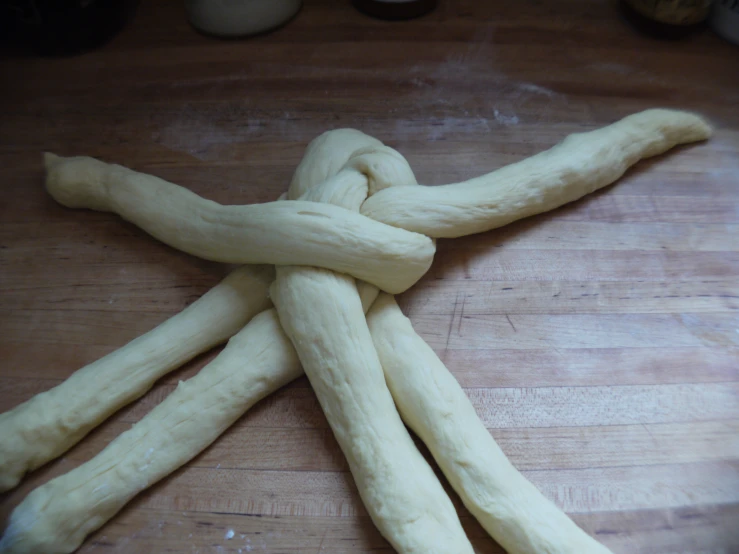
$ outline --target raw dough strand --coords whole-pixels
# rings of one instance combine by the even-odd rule
[[[301,374],[300,364],[289,341],[282,331],[274,308],[256,316],[246,327],[230,339],[225,349],[196,375],[178,386],[170,395],[130,429],[119,436],[94,458],[69,472],[52,480],[31,492],[13,512],[0,544],[2,554],[58,553],[73,553],[87,535],[104,524],[136,495],[186,463],[209,445],[256,402]]]
[[[270,290],[283,327],[298,352],[301,362],[348,463],[363,502],[377,528],[399,553],[449,554],[474,553],[462,528],[454,507],[431,468],[417,449],[401,420],[389,391],[364,317],[354,281],[351,277],[321,269],[292,266],[277,268],[277,279]]]
[[[212,443],[221,433],[260,399],[301,374],[302,369],[291,343],[282,330],[275,309],[264,311],[229,341],[225,349],[193,378],[183,383],[130,430],[122,434],[92,460],[34,490],[13,512],[0,545],[0,552],[7,554],[26,554],[38,552],[56,552],[63,554],[74,551],[87,535],[104,524],[137,494],[183,465]],[[356,171],[347,169],[323,185],[325,195],[357,207],[367,193],[367,179]],[[379,292],[375,286],[362,284],[360,291],[364,314]],[[352,191],[359,187],[361,194],[341,194],[341,190]],[[275,274],[270,267],[269,280]]]
[[[611,552],[584,532],[516,470],[488,432],[460,385],[434,352],[414,330],[409,319],[404,316],[391,295],[381,294],[367,315],[368,325],[391,393],[404,421],[426,444],[447,478],[470,511],[492,537],[511,554],[606,554]]]
[[[307,264],[351,274],[390,292],[402,292],[414,284],[430,267],[436,249],[428,237],[383,224],[341,207],[305,201],[287,201],[241,206],[224,206],[203,198],[184,188],[155,177],[87,157],[64,158],[47,153],[44,158],[47,172],[46,185],[49,194],[60,203],[71,208],[85,208],[116,213],[161,241],[180,250],[206,259],[230,263]]]
[[[288,191],[288,199],[295,200],[304,197],[305,193],[324,183],[328,179],[338,174],[352,155],[361,149],[384,146],[381,141],[358,130],[345,128],[327,131],[311,140],[306,149],[302,158],[293,174]],[[367,184],[366,179],[362,179],[366,188]]]
[[[80,369],[59,385],[34,397],[0,416],[0,492],[16,486],[23,475],[58,456],[82,439],[88,432],[120,408],[143,395],[156,380],[195,356],[225,341],[244,326],[254,315],[269,307],[268,288],[274,274],[273,266],[246,266],[235,270],[220,283],[184,310],[121,348]]]
[[[483,193],[480,199],[472,198],[464,187],[448,192],[458,185],[427,189],[423,187],[396,188],[403,191],[398,197],[398,203],[394,212],[391,201],[395,192],[377,187],[373,192],[380,190],[373,198],[382,199],[374,202],[378,206],[383,202],[388,203],[387,210],[389,219],[406,217],[403,212],[407,212],[409,223],[390,222],[401,227],[414,225],[413,220],[420,220],[420,228],[438,226],[440,230],[428,232],[433,236],[457,236],[466,232],[475,232],[500,225],[518,218],[556,207],[562,203],[577,198],[588,191],[587,186],[585,192],[579,191],[582,182],[591,179],[596,185],[590,190],[594,190],[603,179],[602,174],[612,175],[618,172],[619,159],[627,165],[636,161],[623,155],[623,149],[633,153],[629,146],[633,143],[641,146],[640,157],[658,153],[659,149],[665,150],[675,144],[706,138],[710,134],[710,130],[704,122],[695,116],[688,114],[666,110],[653,110],[629,117],[611,127],[621,125],[630,120],[641,121],[644,127],[630,137],[628,144],[620,146],[621,152],[616,148],[616,154],[600,151],[590,155],[596,159],[583,159],[580,165],[576,165],[566,171],[552,174],[553,186],[543,186],[546,178],[534,172],[526,176],[526,171],[520,171],[528,180],[519,181],[519,187],[533,186],[542,187],[531,194],[514,190],[504,182],[500,182],[500,187],[508,186],[509,192],[518,194],[515,202],[502,202],[499,194],[493,194],[492,205],[485,204],[487,197]],[[50,191],[60,202],[73,206],[80,202],[79,207],[84,206],[109,211],[112,197],[121,202],[126,211],[124,216],[162,240],[179,248],[193,243],[203,249],[203,255],[207,257],[209,248],[218,253],[219,248],[218,239],[212,242],[197,235],[199,231],[210,233],[214,229],[222,231],[226,235],[236,229],[239,234],[244,223],[235,213],[230,213],[228,209],[240,207],[220,207],[227,208],[224,213],[218,208],[213,213],[212,204],[176,186],[157,179],[115,166],[106,167],[106,165],[89,158],[76,158],[65,160],[47,154],[48,183]],[[11,525],[3,539],[1,550],[12,543],[17,544],[17,536],[27,536],[29,530],[46,528],[49,534],[53,535],[54,518],[43,516],[37,521],[34,509],[20,510],[35,492],[15,510],[22,515],[14,516]],[[161,212],[151,211],[150,206],[156,206],[164,198],[173,202],[176,208],[183,211],[177,215],[184,221],[185,228],[191,230],[183,236],[177,236],[176,221],[168,221],[164,223],[165,233],[156,234],[151,229],[157,229],[160,223],[156,219],[161,216]],[[345,167],[345,162],[341,160],[331,160],[305,166],[305,173],[309,174],[318,167],[316,180],[312,183],[319,183],[329,177],[317,175],[322,171],[332,171],[335,167],[365,171],[361,166]],[[473,194],[489,188],[499,181],[499,171],[470,182],[464,185],[481,185],[468,187]],[[655,126],[663,133],[655,140],[652,134],[653,145],[645,147],[637,135],[642,132],[648,134],[653,132]],[[311,222],[322,219],[323,211],[332,207],[310,204],[316,209],[307,214]],[[276,241],[289,250],[293,245],[291,237],[280,234]],[[554,163],[558,158],[550,154],[554,161],[549,160],[550,166],[537,162],[540,171],[547,172],[558,167]],[[336,248],[335,244],[320,243],[316,250],[328,250],[328,257]],[[312,251],[306,257],[311,258],[307,263],[321,265]],[[188,227],[188,218],[191,214],[197,221],[196,225]],[[419,211],[415,206],[425,198],[429,200]],[[570,151],[565,148],[566,142],[559,147],[561,156]],[[275,208],[267,208],[265,215],[274,217]],[[526,160],[515,165],[520,169],[527,169]],[[356,135],[351,140],[363,141],[361,134],[353,130]],[[594,139],[596,131],[590,134],[583,147],[588,147],[587,141]],[[363,205],[365,209],[372,208],[372,198]],[[200,228],[200,219],[205,213],[205,227]],[[351,180],[355,178],[347,173],[339,178]],[[230,242],[231,250],[238,251],[239,245]],[[372,286],[364,286],[363,291],[375,292]],[[482,204],[482,209],[475,208],[474,203],[479,200]],[[394,273],[388,277],[397,284],[398,280]],[[357,259],[351,259],[346,265],[356,265]],[[190,212],[186,210],[202,207],[206,204],[201,212],[195,210]],[[54,547],[50,546],[42,551],[55,552]],[[220,224],[225,222],[218,215],[224,215],[224,219],[227,224],[225,229]],[[464,219],[469,219],[472,223],[465,228]],[[604,168],[603,159],[613,162]],[[141,202],[147,198],[152,201],[149,205]],[[648,114],[659,111],[659,118]],[[564,189],[555,194],[551,191],[558,188]],[[164,212],[170,208],[168,204],[163,206]],[[285,227],[284,220],[276,227]],[[402,267],[405,263],[401,260],[397,265]],[[117,191],[115,195],[109,194],[112,189]],[[574,174],[574,179],[569,176],[568,171]],[[353,268],[351,272],[358,275],[357,270]],[[353,146],[345,151],[353,152]],[[161,182],[168,187],[160,188]],[[342,254],[335,257],[341,261]],[[40,551],[31,547],[29,551]],[[567,192],[568,188],[572,188],[572,193]],[[299,193],[290,198],[300,197]],[[382,214],[378,214],[378,219],[382,219]],[[350,226],[350,222],[345,221],[346,226]],[[292,256],[294,252],[289,252],[287,256]],[[559,162],[569,163],[567,159]],[[431,192],[438,188],[440,192]],[[296,263],[293,258],[289,263]],[[182,425],[186,430],[189,425]],[[258,375],[254,379],[263,378]],[[512,176],[518,175],[518,170]],[[459,196],[455,199],[449,196]],[[329,228],[335,224],[329,223]],[[389,240],[385,238],[378,242]],[[134,198],[127,198],[129,194]],[[264,248],[264,244],[257,247]],[[24,550],[12,550],[16,552]]]
[[[570,135],[563,142],[542,153],[465,182],[433,187],[393,187],[371,196],[362,206],[361,213],[378,221],[436,238],[451,238],[482,232],[508,224],[519,219],[554,209],[612,183],[622,176],[628,168],[640,160],[663,153],[676,145],[708,139],[711,134],[711,127],[699,116],[681,111],[662,109],[651,109],[627,117],[611,125],[589,132]]]
[[[91,460],[35,489],[14,510],[0,544],[2,554],[67,554],[77,549],[87,535],[102,526],[135,496],[194,458],[258,401],[302,374],[302,369],[294,348],[282,329],[276,311],[270,308],[257,316],[229,341],[225,349],[195,376],[183,382],[166,398],[128,431],[124,432]],[[375,287],[362,287],[362,309],[364,314],[378,294]]]
[[[386,384],[372,341],[360,301],[360,294],[374,293],[376,289],[363,283],[359,294],[353,278],[313,267],[278,266],[276,280],[270,291],[285,332],[291,339],[335,436],[345,455],[364,505],[379,530],[399,553],[450,554],[473,553],[472,548],[462,528],[453,505],[431,468],[417,449],[401,420]],[[323,202],[336,202],[348,209],[357,209],[364,198],[351,192],[343,194],[336,184],[341,175],[359,172],[365,175],[366,191],[384,186],[416,183],[412,170],[397,152],[381,145],[371,144],[353,153],[334,178],[324,174],[302,175],[314,183],[328,177],[322,184],[302,187],[299,179],[294,179],[290,189],[304,190],[304,195]],[[345,130],[323,134],[307,151],[315,153],[333,142],[340,142]],[[336,168],[340,166],[335,162],[322,167]]]

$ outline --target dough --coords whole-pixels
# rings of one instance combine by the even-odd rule
[[[319,185],[323,185],[324,181],[337,175],[354,153],[363,149],[383,146],[382,142],[355,129],[336,129],[323,133],[312,140],[306,148],[305,152],[293,175],[288,191],[288,199],[295,200],[301,198],[310,190]]]
[[[375,220],[432,237],[458,237],[497,228],[522,218],[554,209],[612,183],[623,175],[626,170],[641,159],[660,154],[677,145],[707,139],[711,134],[711,128],[703,119],[690,113],[663,109],[652,109],[629,116],[609,126],[590,132],[570,135],[562,143],[542,153],[465,182],[433,187],[393,187],[369,197],[361,209],[361,213]]]
[[[514,468],[480,420],[462,388],[434,352],[414,330],[409,319],[403,315],[392,296],[381,294],[367,315],[367,322],[391,393],[404,421],[426,444],[447,478],[466,506],[489,534],[511,554],[606,554],[610,551],[585,533]]]
[[[430,267],[435,249],[432,241],[424,236],[388,226],[333,205],[302,201],[276,202],[244,206],[224,206],[202,198],[184,188],[154,177],[87,157],[62,158],[48,153],[44,156],[47,170],[46,188],[56,200],[67,207],[112,211],[169,245],[202,258],[229,263],[308,264],[351,274],[390,292],[402,292],[416,282]]]
[[[462,528],[453,505],[430,467],[418,450],[403,424],[394,405],[373,346],[354,279],[348,276],[317,268],[294,266],[277,266],[277,280],[270,290],[283,327],[295,348],[331,427],[345,455],[364,505],[383,536],[401,553],[447,554],[472,553],[472,548]],[[304,191],[302,198],[309,197],[318,202],[334,202],[348,209],[358,209],[368,191],[395,184],[416,184],[412,170],[397,152],[387,147],[368,144],[351,153],[343,166],[338,165],[347,155],[346,151],[338,150],[342,159],[326,165],[323,171],[341,167],[335,177],[320,174],[321,167],[305,177],[316,185],[304,188],[299,180],[293,180],[290,195],[295,189]],[[320,136],[317,145],[308,149],[315,154],[322,147],[337,140],[347,132],[340,130]],[[364,174],[365,186],[358,188],[352,172]],[[375,287],[362,285],[362,295],[375,295]],[[353,133],[350,137],[358,147],[359,137]]]
[[[365,310],[378,293],[376,286],[314,267],[282,266],[273,288],[280,319],[291,339],[282,332],[274,310],[264,311],[231,340],[221,355],[91,461],[35,490],[14,512],[0,546],[2,552],[70,552],[138,492],[194,457],[252,404],[301,372],[290,341],[294,342],[354,474],[364,502],[381,531],[400,552],[472,552],[450,502],[405,431],[392,404],[367,324],[358,309],[361,297]],[[388,290],[409,286],[416,269],[402,275],[380,274],[381,270],[421,263],[423,246],[412,233],[403,236],[407,243],[382,245],[394,232],[380,224],[381,241],[354,211],[362,201],[365,213],[387,206],[377,217],[400,227],[417,228],[432,236],[452,236],[480,231],[563,204],[618,178],[629,164],[679,143],[708,137],[711,129],[694,115],[664,110],[653,110],[627,118],[603,130],[571,137],[547,153],[466,183],[430,189],[416,186],[415,178],[401,155],[358,131],[340,130],[324,134],[311,145],[290,188],[289,198],[300,200],[247,207],[220,207],[165,181],[86,158],[61,159],[47,154],[48,190],[65,205],[115,211],[171,245],[217,259],[247,254],[283,263],[309,263],[334,269],[343,264],[351,275],[366,273]],[[425,344],[403,351],[418,338],[387,295],[370,319],[396,400],[409,424],[426,440],[450,479],[483,525],[513,552],[608,552],[576,527],[512,468],[478,419],[460,388]],[[402,336],[408,343],[387,346]],[[382,338],[388,324],[393,336]],[[409,405],[409,397],[425,408]],[[457,432],[469,443],[460,445]]]
[[[275,270],[270,266],[245,266],[234,271],[219,284],[183,311],[121,348],[77,371],[61,384],[0,415],[0,492],[15,487],[24,474],[58,456],[82,439],[88,432],[120,408],[144,394],[156,380],[195,356],[226,340],[240,329],[256,314],[270,306],[267,292]]]
[[[250,323],[230,339],[225,349],[195,376],[179,385],[170,395],[128,431],[124,432],[93,459],[37,488],[13,511],[7,528],[0,542],[0,551],[4,554],[67,554],[77,549],[87,535],[102,526],[135,496],[195,457],[258,401],[302,374],[300,363],[290,341],[282,330],[275,309],[268,309],[252,319]],[[367,310],[376,297],[376,287],[363,287],[363,312]]]
[[[73,552],[87,535],[105,523],[132,498],[194,457],[211,443],[257,401],[301,374],[299,362],[288,340],[281,329],[274,309],[269,309],[255,317],[246,327],[231,338],[224,350],[195,376],[179,385],[169,396],[129,430],[123,433],[90,461],[34,490],[13,512],[7,529],[0,543],[0,552],[18,554],[41,553],[48,554]]]
[[[461,526],[453,505],[430,467],[416,447],[404,426],[394,405],[370,336],[353,279],[327,270],[292,266],[277,268],[277,279],[270,290],[283,327],[292,341],[334,433],[345,455],[362,500],[376,526],[399,553],[440,554],[474,553]]]

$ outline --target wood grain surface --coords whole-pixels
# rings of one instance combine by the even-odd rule
[[[739,60],[739,50],[707,31],[679,42],[663,42],[639,35],[622,20],[615,2],[583,0],[504,2],[445,1],[428,17],[405,23],[378,22],[359,14],[346,1],[308,0],[296,19],[275,32],[246,40],[223,41],[201,36],[188,27],[180,0],[143,1],[132,24],[104,48],[72,58],[43,59],[4,54],[0,62],[0,410],[6,410],[58,383],[80,367],[121,346],[188,305],[226,274],[229,268],[176,252],[112,215],[63,209],[43,192],[41,151],[90,155],[164,177],[218,202],[236,204],[272,201],[284,190],[308,140],[329,128],[355,127],[379,138],[405,154],[422,183],[432,185],[470,178],[551,147],[569,133],[597,128],[633,112],[659,106],[697,110],[716,124],[714,139],[637,165],[616,185],[562,209],[473,237],[440,241],[434,266],[421,282],[398,299],[416,327],[462,383],[491,433],[518,468],[590,533],[618,553],[739,553]],[[392,552],[365,514],[343,457],[304,377],[257,405],[202,455],[137,498],[81,547],[83,553],[337,553]],[[161,380],[146,397],[123,409],[64,456],[32,474],[17,489],[0,497],[2,521],[32,488],[90,458],[214,356],[212,351]],[[451,493],[477,553],[502,552]]]

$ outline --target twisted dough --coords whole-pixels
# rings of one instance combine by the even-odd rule
[[[555,207],[565,202],[579,197],[593,189],[608,184],[622,173],[626,164],[634,163],[640,158],[663,151],[676,144],[707,138],[710,133],[709,127],[694,115],[660,110],[652,110],[626,119],[607,128],[580,136],[589,137],[583,140],[586,147],[600,145],[601,149],[592,150],[600,156],[581,159],[581,163],[588,166],[565,167],[566,163],[557,166],[555,159],[543,164],[541,160],[547,161],[546,153],[521,163],[512,175],[517,185],[507,192],[516,195],[515,202],[506,203],[505,196],[496,185],[487,190],[482,186],[477,186],[483,181],[473,180],[463,184],[436,188],[449,191],[455,187],[463,193],[469,184],[470,195],[485,192],[483,200],[485,204],[481,210],[471,210],[469,218],[475,222],[470,228],[472,232],[497,226],[513,219]],[[409,205],[392,216],[397,219],[399,213],[408,220],[401,225],[412,227],[415,220],[420,228],[437,216],[439,228],[446,229],[443,233],[460,232],[464,227],[464,202],[471,203],[475,199],[454,198],[454,194],[444,192],[438,196],[423,187],[395,187],[385,190],[398,177],[390,177],[396,171],[402,174],[404,170],[396,164],[397,158],[387,168],[388,159],[381,150],[379,143],[370,144],[367,151],[364,146],[355,152],[357,144],[349,144],[349,140],[361,142],[361,133],[354,131],[342,131],[356,134],[343,143],[349,145],[342,150],[343,156],[355,153],[363,155],[345,164],[327,160],[301,163],[290,191],[290,198],[308,198],[319,201],[326,191],[331,190],[337,203],[359,199],[369,191],[376,192],[375,198],[391,198],[395,190],[403,191],[398,196],[400,203],[407,196],[416,193],[420,199],[426,199],[425,204],[417,209]],[[70,528],[76,526],[78,530],[75,536],[78,545],[87,532],[100,525],[116,511],[109,508],[102,509],[104,516],[93,518],[96,526],[85,526],[84,520],[88,510],[95,511],[98,502],[109,502],[91,494],[97,488],[87,489],[93,497],[84,504],[87,508],[74,512],[71,518],[76,520],[63,524],[63,518],[65,502],[64,491],[73,489],[76,481],[85,477],[84,473],[76,470],[37,489],[13,513],[10,524],[0,544],[0,552],[36,552],[34,544],[54,544],[56,538],[63,538]],[[193,449],[204,448],[228,425],[228,418],[218,420],[206,433],[202,426],[191,422],[191,418],[183,417],[181,422],[178,418],[170,418],[176,425],[177,430],[182,433],[179,440],[185,447],[181,450],[176,450],[175,455],[158,462],[147,478],[142,481],[134,479],[113,492],[118,497],[117,506],[121,506],[139,490],[135,487],[146,486],[151,480],[160,478],[194,455]],[[93,167],[96,162],[90,159],[61,160],[57,158],[50,158],[51,170],[63,168],[59,165],[70,164],[71,173],[63,171],[57,173],[58,183],[51,183],[50,191],[68,189],[73,196],[75,187],[99,186],[95,179],[109,179],[108,187],[127,186],[130,175],[119,171],[101,171],[100,167]],[[492,520],[485,521],[485,514],[474,510],[474,503],[470,504],[472,510],[481,520],[491,534],[513,551],[528,552],[545,552],[547,541],[533,540],[529,543],[516,539],[512,542],[505,536],[517,528],[524,529],[530,524],[521,519],[521,512],[514,509],[518,502],[506,503],[506,497],[500,499],[500,506],[511,505],[510,513],[492,511]],[[280,380],[271,378],[272,373],[265,368],[257,368],[247,380],[234,378],[234,387],[225,397],[238,399],[231,402],[232,414],[247,409],[253,398],[263,395],[279,386]],[[471,483],[482,492],[507,494],[515,500],[518,491],[497,487],[495,479],[467,479],[450,471],[450,479],[468,503],[470,498],[465,498],[465,483]],[[226,366],[229,370],[202,372],[209,379],[204,378],[188,389],[191,396],[200,396],[200,390],[210,390],[206,385],[219,375],[230,374],[231,366],[236,365],[236,357],[244,355],[243,348],[236,346],[242,344],[240,338],[228,346],[230,363]],[[259,345],[272,345],[275,349],[291,351],[287,339],[277,327],[256,343],[250,343],[259,351]],[[310,146],[320,157],[331,152],[333,148],[343,148],[341,140],[337,140],[332,148],[331,143],[338,135],[330,132]],[[104,456],[108,449],[100,455],[107,472],[116,472],[131,466],[131,460],[119,460],[113,455]],[[627,155],[622,155],[620,150],[608,147],[608,141],[636,131],[650,138],[644,141],[623,141],[619,144]],[[583,545],[593,548],[594,553],[603,550],[593,541],[585,541],[573,534],[571,546],[561,551],[588,551]],[[438,439],[444,434],[435,435],[431,427],[425,438],[436,455],[444,450],[444,443]],[[170,217],[160,205],[146,206],[146,221]],[[396,395],[395,399],[410,424],[417,427],[420,433],[424,433],[423,426],[413,421],[407,406],[403,405],[402,395]],[[136,205],[125,205],[125,197],[122,205],[112,207],[136,222]],[[551,171],[553,167],[564,167],[561,172],[554,171],[555,184],[553,189],[541,176],[541,172]],[[146,451],[135,450],[131,459],[149,466]],[[488,448],[487,452],[474,452],[476,458],[488,456],[494,460],[500,460],[500,456]],[[49,551],[70,552],[74,541],[65,542],[60,540],[58,549]],[[146,429],[146,425],[129,431],[134,435],[123,434],[119,438],[125,445],[124,437],[135,437]],[[360,288],[370,300],[377,290],[359,282]],[[400,549],[412,543],[402,537],[390,539]],[[273,310],[270,316],[259,316],[242,333],[260,321],[275,320]],[[290,371],[290,356],[286,355],[282,367],[287,368],[284,378],[297,373]],[[188,408],[182,415],[192,414],[200,405],[196,402],[183,404]],[[496,183],[496,176],[509,168],[504,168],[483,178],[489,183]],[[343,167],[321,187],[313,187],[327,177],[327,172],[336,170]],[[167,399],[170,407],[177,405],[182,396],[175,396],[179,390]],[[146,419],[152,415],[151,421],[160,421],[164,413],[154,410]],[[52,484],[68,478],[66,488],[55,489]],[[418,387],[422,400],[427,401],[429,392],[425,387]],[[175,196],[186,204],[192,200],[188,196],[173,192]],[[572,151],[564,147],[568,140],[558,147],[559,156]],[[364,203],[363,211],[368,212],[373,205],[372,197]],[[43,537],[35,539],[33,535],[49,533],[50,540],[43,542]],[[249,382],[262,382],[266,383],[264,387],[249,386]],[[337,392],[330,387],[324,396],[329,397]],[[297,299],[295,310],[305,309]],[[371,178],[362,182],[361,173],[365,173]],[[293,339],[300,339],[300,334],[292,330]],[[301,325],[299,317],[289,325]],[[330,399],[324,404],[332,408],[334,402]],[[240,222],[233,222],[239,233],[241,226]],[[325,371],[332,368],[318,367],[317,372]],[[525,193],[526,186],[531,186],[533,192]],[[501,470],[505,472],[507,466],[501,461]],[[495,521],[496,517],[504,521],[503,526]],[[444,468],[443,456],[438,456],[440,463]],[[96,458],[87,463],[102,463]],[[635,149],[629,148],[632,142],[638,145]],[[564,187],[561,192],[555,193],[557,187]],[[310,345],[302,345],[303,350],[310,349]],[[322,261],[310,261],[321,266]],[[505,524],[506,515],[512,520]],[[529,520],[535,523],[538,518],[534,517]],[[363,475],[356,478],[363,480],[367,477]],[[536,498],[528,492],[527,498]],[[301,190],[301,182],[307,183]],[[514,214],[506,216],[506,210]],[[383,173],[376,178],[374,173]],[[109,209],[111,205],[106,205],[103,209]],[[197,438],[204,432],[203,439]],[[387,220],[394,225],[398,222]],[[89,190],[81,196],[89,195]],[[387,367],[385,375],[390,375]],[[343,447],[345,442],[339,437]],[[545,524],[540,529],[548,529]],[[573,187],[569,193],[567,187]],[[531,210],[526,206],[535,206]],[[359,326],[353,322],[353,328]],[[379,496],[375,501],[382,501]],[[175,185],[166,184],[177,189]],[[114,441],[109,448],[118,442]],[[54,189],[58,185],[62,188]],[[566,520],[566,516],[559,515]]]
[[[386,385],[381,365],[374,348],[353,277],[313,267],[295,266],[278,266],[271,294],[284,330],[291,340],[337,440],[348,462],[360,495],[373,522],[398,552],[433,554],[472,554],[473,550],[462,528],[453,505],[430,467],[418,450],[403,424]],[[298,174],[309,182],[321,183],[307,188],[299,178],[293,180],[288,195],[304,190],[302,198],[309,196],[319,202],[333,201],[348,209],[357,210],[369,191],[385,186],[417,185],[412,171],[403,158],[392,149],[374,144],[372,138],[368,145],[355,151],[339,172],[361,170],[368,178],[362,195],[350,186],[345,193],[338,189],[330,175],[320,175],[321,167]],[[343,142],[346,131],[335,131],[319,137],[318,144],[309,149],[314,156],[332,156],[331,142]]]
[[[123,434],[91,461],[35,490],[13,513],[9,527],[0,547],[4,552],[70,552],[80,545],[85,536],[103,524],[134,496],[199,453],[259,399],[298,376],[301,370],[297,357],[279,324],[274,310],[266,310],[230,340],[225,350],[195,377],[184,383],[129,431]],[[384,417],[367,420],[367,425],[374,423],[376,433],[370,436],[361,458],[357,448],[347,451],[363,497],[370,513],[386,536],[403,552],[472,552],[452,504],[431,469],[416,448],[398,416],[388,391],[367,330],[361,306],[358,319],[365,330],[362,355],[354,356],[352,350],[343,346],[329,349],[346,356],[339,368],[352,367],[352,362],[367,360],[353,376],[358,393],[370,407],[379,408]],[[377,288],[363,284],[357,294],[352,278],[339,275],[336,284],[350,287],[358,304],[361,298],[365,312],[377,294]],[[355,210],[367,193],[367,179],[358,174],[364,181],[363,195],[339,194],[331,179],[324,188],[326,197],[356,202]],[[387,461],[384,471],[372,479],[371,463],[379,458]],[[347,296],[339,287],[331,287],[329,295],[339,293],[341,311]],[[366,442],[366,428],[350,435]],[[319,399],[334,389],[319,386]],[[304,306],[305,286],[300,299],[291,305]],[[355,419],[343,417],[340,422],[356,426]],[[343,332],[328,335],[341,342]],[[338,419],[327,413],[330,423],[335,425]],[[321,329],[312,317],[310,328]],[[375,485],[363,486],[361,477]],[[345,181],[352,188],[359,180]],[[346,407],[350,409],[362,404],[350,403]],[[330,322],[323,310],[317,313]],[[322,299],[328,291],[319,290]],[[374,368],[369,362],[374,354]],[[308,273],[320,270],[306,269]]]

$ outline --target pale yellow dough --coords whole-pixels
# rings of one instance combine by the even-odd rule
[[[485,427],[460,385],[434,352],[414,330],[409,319],[403,315],[392,296],[381,294],[367,315],[368,325],[391,393],[404,421],[426,444],[447,478],[466,506],[491,536],[511,554],[606,554],[610,551],[585,533],[514,468]]]
[[[63,453],[114,412],[144,394],[156,380],[195,356],[226,340],[241,329],[254,315],[269,307],[268,288],[275,274],[272,266],[245,266],[234,271],[219,284],[183,311],[121,348],[77,371],[61,384],[0,415],[0,492],[14,487],[25,474]]]
[[[375,220],[437,238],[453,238],[481,232],[503,226],[519,219],[554,209],[614,182],[631,166],[642,159],[663,153],[676,145],[708,139],[711,134],[711,127],[698,115],[674,110],[652,109],[635,114],[598,130],[571,135],[553,148],[485,175],[460,183],[431,187],[391,187],[372,196],[362,205],[361,213]]]
[[[59,554],[73,552],[89,533],[100,527],[136,495],[190,460],[210,444],[257,401],[301,374],[300,364],[288,340],[281,329],[274,308],[260,313],[242,330],[231,338],[223,351],[194,377],[179,384],[178,388],[128,431],[122,434],[91,460],[34,490],[13,512],[7,529],[0,542],[0,552],[10,554]]]
[[[136,495],[186,463],[208,446],[255,403],[302,374],[300,363],[290,341],[282,330],[275,309],[268,309],[253,318],[250,323],[228,341],[226,348],[194,377],[179,384],[178,388],[128,431],[124,432],[93,459],[34,490],[13,512],[5,533],[0,541],[0,551],[4,554],[67,554],[77,549],[87,535],[100,527]],[[377,297],[377,288],[364,286],[361,292],[363,314]]]
[[[399,553],[456,554],[473,552],[450,500],[428,464],[417,449],[401,420],[387,387],[367,326],[359,297],[376,294],[377,288],[363,284],[359,293],[353,278],[322,269],[297,266],[277,266],[277,279],[270,290],[282,324],[295,348],[331,427],[347,459],[360,495],[369,514],[380,531]],[[289,194],[297,190],[317,202],[330,202],[348,209],[357,210],[369,191],[388,186],[417,184],[412,171],[400,154],[369,139],[363,146],[356,131],[338,130],[319,136],[308,149],[309,153],[327,158],[343,157],[330,164],[320,165],[301,164],[296,174],[312,185],[305,188],[299,178],[293,180]],[[335,151],[322,152],[333,144],[351,143],[358,149],[351,154],[340,148]],[[320,173],[336,167],[342,168],[333,176]],[[363,187],[356,175],[363,178]]]
[[[277,267],[277,278],[271,291],[283,328],[292,341],[334,433],[346,457],[360,495],[377,528],[399,553],[438,554],[457,554],[474,552],[462,528],[453,505],[430,467],[416,447],[403,424],[386,385],[381,366],[374,349],[353,278],[320,269],[293,267]]]
[[[424,439],[459,495],[485,528],[513,554],[603,553],[608,551],[581,531],[512,467],[480,422],[462,390],[440,361],[415,333],[390,296],[384,295],[369,316],[372,335],[362,315],[377,296],[377,287],[327,270],[292,265],[280,267],[273,289],[280,320],[274,310],[265,311],[231,339],[224,352],[91,461],[35,490],[16,508],[0,544],[0,553],[69,553],[136,494],[192,458],[259,399],[301,373],[293,342],[349,463],[361,495],[379,529],[400,552],[472,552],[448,498],[402,426],[385,381],[407,423]],[[403,156],[356,130],[326,132],[311,143],[287,193],[292,201],[253,206],[218,206],[166,181],[87,158],[46,157],[49,192],[64,205],[114,211],[172,246],[213,259],[321,266],[363,278],[391,292],[406,289],[426,270],[434,250],[429,238],[370,222],[353,212],[361,205],[362,213],[391,225],[440,238],[479,232],[557,207],[614,181],[633,163],[679,144],[708,138],[711,128],[696,115],[666,110],[648,110],[594,132],[571,136],[550,151],[464,183],[431,188],[418,186]],[[104,395],[95,414],[82,419],[92,426],[112,411]],[[213,326],[210,314],[197,316],[198,330]],[[37,402],[23,420],[44,409]]]
[[[353,275],[389,292],[398,293],[412,286],[430,267],[435,249],[432,241],[425,236],[388,226],[337,206],[303,201],[286,201],[244,206],[224,206],[203,198],[184,188],[161,179],[87,157],[64,158],[46,153],[46,189],[58,202],[68,207],[111,211],[130,221],[161,241],[178,249],[203,258],[228,263],[306,264],[328,268]]]

